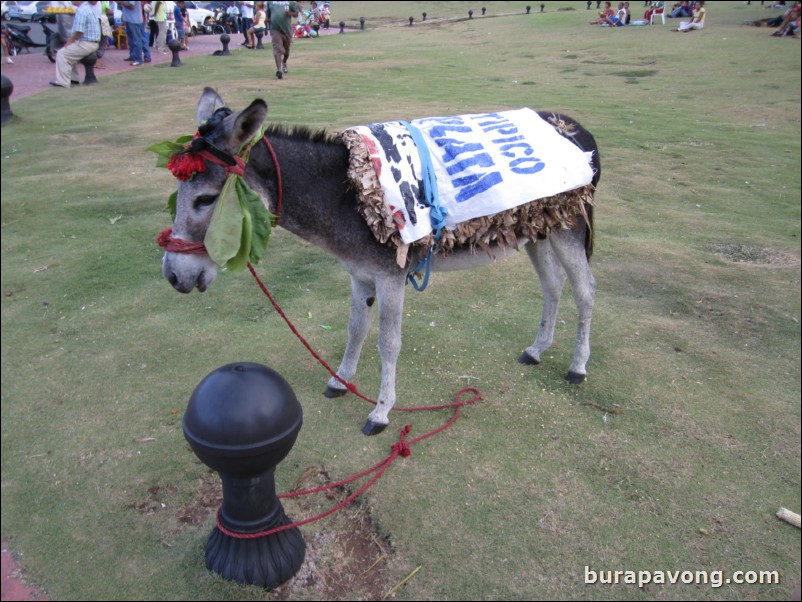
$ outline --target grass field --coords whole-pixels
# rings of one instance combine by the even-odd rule
[[[662,26],[609,29],[587,25],[594,14],[583,2],[546,2],[526,16],[524,2],[488,2],[486,16],[470,2],[335,2],[332,21],[348,24],[347,34],[294,42],[290,76],[277,83],[268,53],[237,51],[229,58],[202,57],[107,78],[102,85],[18,99],[2,137],[2,536],[19,558],[24,574],[55,599],[298,599],[447,599],[786,600],[800,581],[800,531],[774,517],[780,506],[800,512],[800,43],[741,22],[778,13],[757,3],[710,2],[706,29],[679,36]],[[603,170],[597,196],[593,268],[598,284],[588,382],[575,388],[562,379],[574,353],[575,311],[567,289],[554,346],[541,367],[520,367],[515,358],[533,340],[542,302],[536,278],[524,255],[472,272],[436,274],[426,293],[408,295],[398,382],[399,406],[445,403],[464,385],[479,386],[484,396],[451,430],[417,446],[343,515],[302,528],[311,560],[295,582],[271,593],[222,581],[203,567],[203,550],[219,495],[218,479],[195,458],[182,436],[181,418],[193,389],[211,370],[234,361],[260,361],[285,375],[304,407],[304,426],[294,450],[277,470],[278,489],[346,477],[382,459],[407,421],[417,436],[446,421],[447,413],[395,416],[385,434],[367,439],[359,432],[370,407],[352,397],[331,401],[321,395],[328,376],[298,343],[246,274],[222,274],[206,294],[178,295],[161,276],[156,234],[170,224],[163,207],[176,182],[145,148],[195,131],[195,106],[204,85],[214,86],[235,110],[259,96],[269,103],[268,120],[335,129],[360,123],[531,106],[571,114],[596,136]],[[334,258],[278,229],[258,270],[286,311],[324,357],[335,364],[346,344],[349,280]],[[722,583],[585,584],[586,571],[707,571]],[[372,333],[355,382],[370,396],[378,392],[379,360]],[[285,504],[292,518],[304,518],[333,500]],[[739,584],[737,571],[774,572],[780,582]]]

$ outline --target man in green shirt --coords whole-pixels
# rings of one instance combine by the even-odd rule
[[[287,63],[290,53],[292,38],[292,29],[291,24],[292,18],[298,16],[297,1],[270,1],[267,5],[269,25],[271,34],[273,53],[276,66],[276,78],[281,79],[288,71]]]

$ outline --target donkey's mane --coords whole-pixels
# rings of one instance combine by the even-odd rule
[[[265,135],[269,137],[273,136],[277,137],[288,138],[293,140],[327,144],[337,142],[336,136],[324,129],[315,129],[305,126],[294,126],[272,123],[267,125],[265,131]]]

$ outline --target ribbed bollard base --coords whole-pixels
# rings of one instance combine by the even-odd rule
[[[271,590],[290,580],[300,569],[305,557],[306,544],[298,527],[254,539],[239,539],[226,534],[215,527],[207,541],[205,553],[206,567],[225,579],[243,584],[252,584]],[[291,523],[287,517],[283,516],[279,526]]]

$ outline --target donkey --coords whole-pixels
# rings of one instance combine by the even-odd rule
[[[273,148],[259,142],[252,147],[243,178],[278,220],[280,226],[336,256],[350,274],[352,295],[346,347],[336,375],[347,381],[354,377],[363,344],[370,329],[373,304],[378,301],[379,325],[378,345],[382,364],[380,389],[375,407],[370,413],[362,432],[367,435],[379,434],[389,423],[389,413],[396,401],[396,368],[400,350],[405,281],[416,262],[414,257],[408,258],[406,268],[398,267],[395,249],[379,242],[357,210],[357,197],[346,176],[350,153],[341,142],[323,132],[268,126],[265,137]],[[587,206],[587,219],[578,219],[574,229],[556,229],[533,240],[522,241],[541,282],[544,299],[541,320],[534,343],[525,349],[518,359],[522,364],[538,365],[545,350],[552,344],[560,299],[566,278],[570,281],[578,314],[578,328],[575,353],[566,378],[572,385],[586,380],[586,365],[590,355],[590,327],[596,284],[588,263],[592,250],[592,208]],[[267,104],[259,98],[239,113],[229,110],[214,89],[204,89],[197,107],[197,118],[204,140],[219,154],[233,156],[259,133],[267,116]],[[218,164],[208,164],[205,170],[179,183],[172,237],[188,243],[203,241],[216,203],[226,180],[226,170]],[[163,258],[162,274],[178,292],[204,291],[214,282],[218,265],[205,253],[188,254],[167,251]],[[489,254],[458,248],[448,255],[435,254],[431,271],[464,269],[495,261]],[[573,127],[572,141],[583,150],[592,152],[593,186],[599,181],[600,165],[595,141],[591,134],[567,117],[558,116]],[[324,393],[328,398],[346,394],[349,389],[333,376],[328,382]],[[279,206],[280,185],[283,189],[283,200]]]

